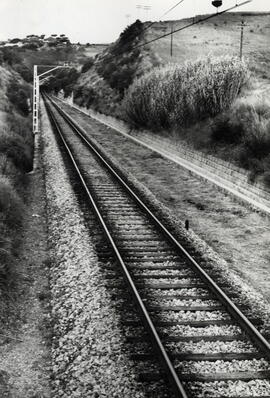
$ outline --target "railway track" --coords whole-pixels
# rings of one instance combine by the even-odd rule
[[[167,379],[176,397],[226,397],[219,389],[225,382],[236,386],[234,395],[227,395],[237,398],[270,397],[270,391],[262,396],[260,385],[270,385],[270,345],[226,294],[226,281],[221,280],[218,286],[207,273],[207,266],[203,269],[189,253],[179,243],[118,174],[104,157],[95,142],[90,140],[83,130],[54,102],[46,95],[45,102],[53,127],[61,139],[106,236],[107,242],[103,244],[100,253],[107,262],[107,268],[115,267],[114,263],[116,258],[141,317],[125,318],[124,323],[131,331],[127,339],[135,347],[132,356],[142,381],[147,383],[164,378]],[[107,281],[108,286],[117,291],[119,282],[113,278]],[[158,357],[162,368],[150,365],[153,357]],[[258,386],[258,393],[250,390],[252,383]],[[240,381],[242,389],[238,390]]]

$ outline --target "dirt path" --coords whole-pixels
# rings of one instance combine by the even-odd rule
[[[0,396],[11,398],[32,398],[37,397],[50,398],[50,333],[48,301],[49,297],[47,261],[47,237],[46,204],[42,166],[38,161],[36,172],[28,175],[29,181],[27,192],[27,204],[22,231],[20,231],[22,244],[18,249],[18,257],[15,264],[12,277],[13,282],[5,299],[0,306],[1,316],[6,310],[6,324],[1,326],[0,335]]]

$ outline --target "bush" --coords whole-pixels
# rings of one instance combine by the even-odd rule
[[[125,91],[132,83],[137,73],[140,53],[140,49],[133,50],[132,48],[139,43],[143,33],[143,25],[138,19],[135,23],[129,26],[121,33],[120,37],[115,44],[111,46],[109,51],[104,54],[96,63],[96,68],[99,75],[103,77],[105,81],[109,84],[112,89],[116,89],[122,98]]]
[[[212,122],[211,131],[211,140],[217,144],[229,144],[234,146],[230,151],[233,155],[235,161],[242,167],[251,171],[250,180],[254,181],[259,174],[266,173],[265,181],[269,178],[267,176],[270,169],[270,106],[266,103],[260,100],[251,105],[245,100],[238,100],[229,111],[219,116]]]
[[[22,218],[24,210],[24,205],[10,181],[7,177],[0,176],[0,219],[9,229],[15,230],[22,225]]]
[[[32,82],[33,78],[33,74],[31,70],[23,64],[15,64],[13,68],[19,73],[26,82]]]
[[[212,117],[229,108],[239,93],[247,78],[247,68],[245,63],[236,58],[222,57],[223,58],[202,60],[193,63],[189,63],[184,66],[173,65],[161,69],[157,69],[145,76],[135,81],[128,91],[123,102],[123,109],[127,120],[132,124],[142,127],[158,129],[181,126],[187,126],[204,119],[208,117]]]
[[[5,154],[8,158],[12,160],[15,166],[24,171],[28,172],[32,170],[32,148],[24,141],[23,137],[11,132],[3,131],[0,134],[0,153]]]
[[[8,88],[7,93],[8,98],[19,112],[23,115],[26,116],[29,114],[29,110],[28,99],[29,98],[28,91],[25,86],[22,85],[16,82],[11,82]]]
[[[237,119],[233,119],[227,114],[222,114],[215,119],[212,123],[211,128],[211,138],[214,142],[228,144],[236,144],[240,142],[244,132],[243,129],[243,125]]]
[[[93,58],[89,58],[82,66],[81,71],[81,73],[85,73],[86,72],[90,69],[91,69],[94,64],[94,60]]]
[[[56,70],[55,76],[51,77],[49,81],[45,82],[43,86],[45,90],[49,91],[53,91],[57,94],[63,89],[64,93],[65,98],[71,94],[79,76],[79,72],[74,68],[69,68],[71,69],[61,69],[57,71]]]

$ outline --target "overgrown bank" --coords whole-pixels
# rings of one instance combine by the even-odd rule
[[[270,181],[270,106],[267,101],[250,96],[246,99],[244,94],[251,82],[248,69],[245,63],[236,58],[226,57],[222,58],[202,60],[182,66],[175,65],[155,70],[135,81],[127,92],[122,105],[124,119],[137,128],[146,128],[164,135],[164,130],[170,135],[177,139],[184,139],[192,146],[230,161],[250,171],[251,182],[258,178],[269,185]]]
[[[107,49],[94,58],[89,58],[80,70],[59,71],[55,79],[49,80],[44,88],[57,94],[62,90],[65,97],[72,95],[76,104],[109,115],[124,119],[137,128],[144,128],[153,130],[159,134],[168,134],[186,142],[197,149],[216,155],[250,171],[250,180],[260,179],[269,184],[270,179],[269,138],[269,122],[270,106],[264,101],[245,100],[242,94],[246,91],[251,98],[260,79],[268,77],[257,73],[247,59],[247,63],[241,61],[228,49],[228,57],[216,57],[202,58],[203,50],[199,54],[196,62],[191,49],[183,61],[183,56],[171,58],[174,63],[170,65],[165,61],[161,43],[159,48],[151,45],[141,46],[154,34],[153,30],[158,29],[159,23],[149,30],[139,20],[124,30],[117,41],[109,45]],[[226,33],[229,25],[233,30],[238,16],[233,14],[226,17],[226,24],[220,29]],[[203,32],[216,30],[215,24],[214,28],[202,26],[200,28]],[[266,34],[265,30],[260,30],[262,35]],[[193,37],[192,46],[195,45]]]
[[[0,99],[0,228],[1,232],[0,243],[0,279],[1,283],[6,285],[8,281],[8,275],[12,269],[12,265],[18,252],[19,236],[18,231],[22,225],[24,209],[26,200],[25,189],[27,182],[26,173],[32,169],[33,147],[33,141],[31,129],[31,122],[28,116],[30,101],[30,86],[22,80],[18,74],[11,69],[2,66],[0,69],[0,88],[1,92]]]

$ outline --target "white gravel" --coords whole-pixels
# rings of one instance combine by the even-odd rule
[[[199,383],[201,382],[193,383],[187,383],[190,387],[195,393],[196,398],[211,398],[215,397],[216,398],[224,396],[230,397],[232,398],[241,396],[242,397],[249,397],[258,398],[262,396],[269,396],[270,388],[270,384],[269,380],[253,380],[248,382],[240,381],[227,381],[219,382]]]
[[[193,361],[181,361],[175,360],[174,363],[177,369],[178,370],[185,373],[212,373],[219,372],[217,373],[242,372],[248,371],[252,372],[270,370],[270,365],[266,360],[262,359],[254,359],[252,360],[243,360],[241,361],[237,360],[227,361],[219,360],[214,362],[210,361],[201,361],[197,362]]]
[[[160,319],[169,321],[179,321],[183,320],[188,321],[193,321],[214,320],[230,320],[230,318],[228,314],[221,311],[213,311],[209,312],[205,311],[197,311],[193,312],[189,311],[160,311],[158,312]],[[153,319],[157,316],[157,312],[156,311],[153,315]]]
[[[182,295],[186,295],[195,296],[199,295],[203,297],[203,295],[208,295],[210,291],[205,290],[205,289],[193,287],[194,288],[186,289],[188,288],[179,289],[178,288],[176,292],[174,289],[153,289],[149,288],[148,291],[152,298],[153,297],[162,298],[162,296],[166,296],[175,295],[176,293],[182,296]]]
[[[203,340],[199,342],[172,342],[165,344],[171,351],[175,352],[175,351],[179,352],[206,353],[232,353],[257,352],[257,350],[250,344],[246,342],[242,341],[233,341],[229,342],[217,341],[211,342]]]
[[[159,328],[160,332],[166,333],[169,335],[175,336],[179,335],[188,336],[196,336],[211,335],[215,336],[220,335],[234,335],[239,334],[241,333],[241,329],[237,326],[229,325],[212,325],[205,327],[200,327],[198,328],[189,326],[181,325],[177,325],[175,326],[165,327]]]
[[[146,276],[159,275],[160,273],[168,275],[177,276],[195,276],[193,272],[192,271],[187,269],[183,270],[172,270],[168,269],[150,270],[140,270],[136,269],[134,272],[134,276]]]
[[[53,382],[53,397],[70,398],[124,397],[137,398],[145,397],[145,391],[143,386],[135,380],[136,374],[132,367],[132,363],[125,353],[124,339],[120,327],[120,320],[119,315],[111,303],[110,296],[103,283],[103,275],[80,210],[66,174],[61,156],[56,146],[55,139],[49,128],[48,120],[42,104],[42,135],[44,143],[44,153],[47,197],[48,201],[48,228],[52,260],[51,268],[52,316],[54,336],[52,348]],[[161,396],[157,389],[156,396]]]
[[[198,299],[190,300],[192,299],[184,300],[175,298],[173,299],[166,299],[166,300],[161,298],[160,300],[156,299],[155,300],[151,300],[151,305],[157,305],[162,307],[163,305],[168,306],[185,306],[189,307],[196,306],[210,306],[219,305],[218,301],[212,300],[204,300]]]
[[[198,284],[202,282],[198,279],[192,278],[178,278],[180,279],[161,278],[157,279],[153,278],[154,279],[148,278],[150,279],[146,279],[145,282],[147,284],[161,284],[161,283],[173,285],[174,284],[185,284],[194,283],[194,284],[198,283]]]

